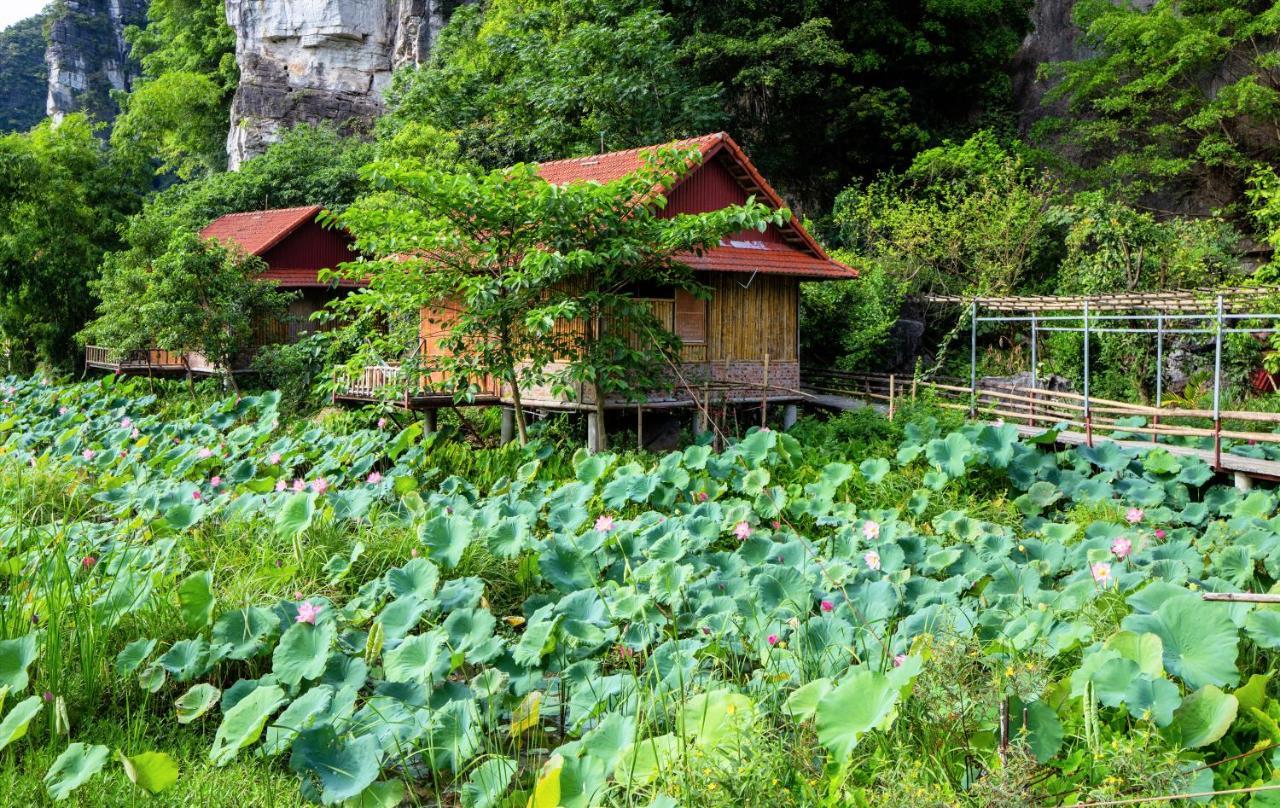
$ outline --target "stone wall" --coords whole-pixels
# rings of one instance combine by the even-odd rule
[[[245,159],[260,153],[286,128],[298,123],[333,123],[347,133],[367,132],[383,109],[383,94],[390,83],[392,72],[402,64],[423,63],[456,0],[226,0],[227,19],[237,36],[236,55],[242,77],[233,101],[227,146],[229,165],[234,169]]]

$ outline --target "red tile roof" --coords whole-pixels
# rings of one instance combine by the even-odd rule
[[[201,231],[201,236],[225,243],[230,242],[238,245],[251,255],[261,256],[301,226],[313,220],[324,209],[319,206],[301,207],[227,214],[215,220]]]
[[[727,245],[715,248],[700,256],[684,256],[683,260],[695,269],[707,271],[746,272],[796,276],[813,280],[857,278],[858,271],[831,259],[794,215],[781,229],[789,244],[761,243],[762,249],[732,247]],[[565,160],[551,161],[538,164],[538,174],[552,184],[565,184],[576,181],[607,182],[618,179],[642,167],[646,155],[660,146],[648,146],[639,148]],[[722,153],[739,168],[744,189],[776,209],[786,207],[781,197],[763,177],[728,133],[720,132],[674,142],[670,145],[686,150],[697,148],[701,156],[700,165],[707,165],[713,156]],[[696,166],[677,186],[699,170]]]

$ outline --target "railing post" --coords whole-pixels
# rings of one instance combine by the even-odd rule
[[[1163,391],[1163,339],[1164,319],[1162,313],[1157,313],[1157,344],[1156,373],[1156,399],[1155,404],[1158,411],[1162,407]],[[1152,427],[1158,427],[1160,416],[1158,412],[1152,417]],[[1158,434],[1153,431],[1151,438],[1152,442],[1158,442]]]
[[[969,414],[971,419],[976,417],[977,394],[976,381],[976,348],[977,326],[977,304],[976,299],[971,302],[970,314],[971,318],[971,347],[970,396],[970,410]]]
[[[1036,421],[1035,417],[1036,411],[1036,390],[1038,386],[1038,325],[1037,314],[1033,311],[1031,315],[1031,385],[1030,402],[1029,406],[1031,418],[1029,419],[1033,426]]]
[[[1083,302],[1083,400],[1086,435],[1086,442],[1088,446],[1093,447],[1091,411],[1090,404],[1090,345],[1089,322],[1089,303],[1086,297]]]
[[[1215,470],[1221,470],[1221,422],[1220,415],[1222,345],[1223,337],[1223,297],[1219,294],[1216,299],[1216,324],[1214,371],[1213,406]]]
[[[889,374],[889,393],[888,418],[891,422],[894,420],[895,410],[895,374]]]

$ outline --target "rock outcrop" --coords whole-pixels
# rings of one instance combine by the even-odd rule
[[[1032,28],[1025,38],[1011,65],[1012,90],[1021,127],[1025,132],[1037,121],[1049,115],[1062,115],[1067,111],[1064,101],[1045,104],[1045,97],[1054,84],[1053,76],[1041,76],[1041,67],[1048,63],[1076,61],[1094,54],[1081,40],[1081,31],[1074,23],[1075,0],[1035,0],[1030,9]],[[1128,0],[1128,4],[1139,10],[1148,10],[1156,0]]]
[[[45,61],[48,71],[48,91],[46,112],[56,120],[69,113],[83,111],[98,120],[109,121],[119,112],[111,96],[113,90],[128,91],[138,75],[137,65],[129,58],[129,47],[124,37],[125,27],[132,25],[145,25],[148,0],[63,0],[61,7],[54,6]]]
[[[383,95],[397,66],[424,61],[457,0],[226,0],[227,20],[237,35],[236,55],[242,77],[233,101],[227,148],[229,164],[233,169],[245,159],[263,151],[280,131],[300,122],[330,122],[347,132],[366,131],[383,109]]]

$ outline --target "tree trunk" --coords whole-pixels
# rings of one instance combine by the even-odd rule
[[[605,425],[605,409],[604,394],[597,384],[595,391],[595,411],[592,417],[596,419],[596,427],[597,446],[592,448],[596,451],[603,452],[608,451],[608,440]]]
[[[514,415],[517,429],[518,439],[522,446],[527,445],[528,439],[526,421],[522,406],[522,402],[519,384],[513,373],[511,384],[512,397],[514,408]]]

